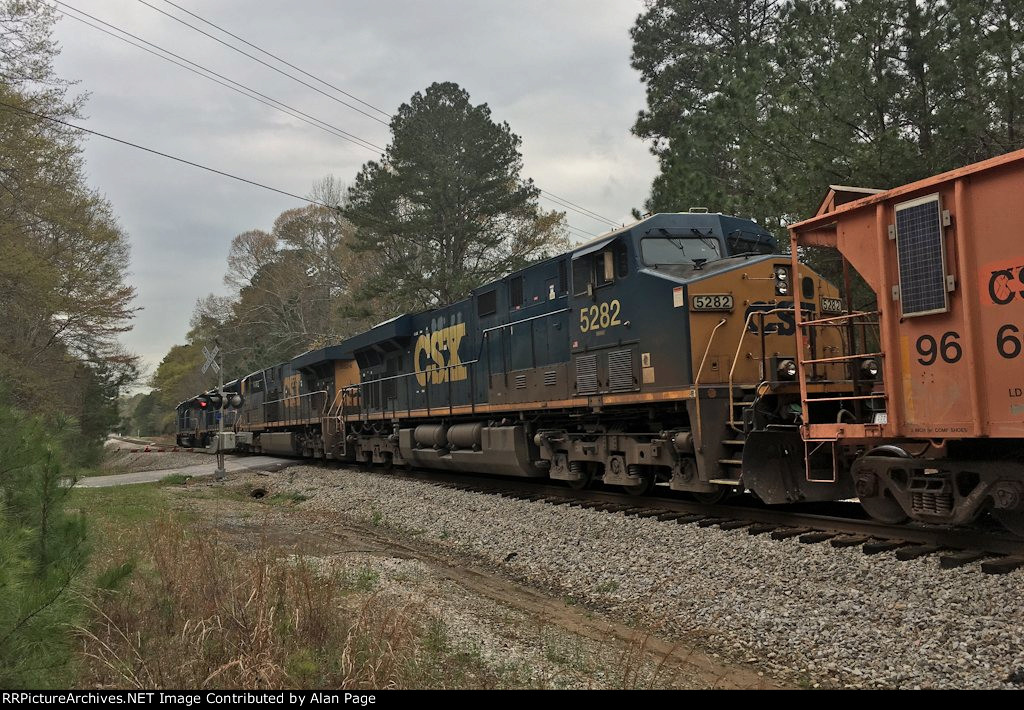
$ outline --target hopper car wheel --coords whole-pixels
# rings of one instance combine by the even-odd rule
[[[991,512],[992,516],[1005,528],[1012,533],[1020,537],[1024,537],[1024,511],[1019,509],[1013,510],[993,509]]]
[[[887,491],[883,491],[880,495],[859,499],[860,504],[872,519],[887,524],[899,524],[907,521],[909,517],[900,504],[889,495]],[[878,447],[870,451],[867,455],[897,456],[903,458],[911,458],[910,454],[901,448],[896,446],[887,445]]]

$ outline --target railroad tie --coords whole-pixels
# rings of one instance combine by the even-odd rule
[[[687,514],[676,512],[667,512],[661,514],[657,516],[657,519],[664,522],[675,521],[679,518],[683,517]]]
[[[703,519],[696,521],[698,526],[704,528],[713,526],[720,523],[726,522],[725,519],[719,518],[703,518]]]
[[[823,532],[810,532],[799,537],[799,542],[803,544],[813,544],[823,542],[831,539],[837,536],[837,533]]]
[[[921,544],[915,544],[906,546],[896,550],[895,556],[897,560],[904,561],[908,561],[939,552],[943,550],[942,546]]]
[[[987,574],[1006,574],[1024,566],[1024,557],[1002,557],[994,559],[988,560],[981,562],[981,571]]]
[[[984,552],[976,550],[966,550],[940,556],[940,567],[944,569],[950,569],[957,568],[984,558],[989,555]]]
[[[771,532],[771,538],[777,540],[782,540],[803,535],[810,532],[810,528],[802,527],[793,528],[787,527]]]
[[[751,525],[748,529],[748,534],[753,535],[760,535],[778,530],[779,526],[771,524],[759,523]]]
[[[721,523],[719,527],[722,530],[735,530],[750,526],[750,521],[733,520]]]
[[[641,518],[651,518],[658,517],[665,514],[670,512],[664,509],[654,509],[652,510],[647,510],[641,511],[634,513],[634,517]]]
[[[868,542],[870,538],[866,536],[856,535],[841,535],[830,540],[831,546],[837,548],[847,548],[861,545]]]
[[[909,542],[901,540],[875,540],[864,544],[862,550],[865,555],[872,555],[898,549],[907,546]]]
[[[694,523],[698,523],[706,518],[706,516],[699,514],[684,514],[675,519],[677,524],[684,525]]]

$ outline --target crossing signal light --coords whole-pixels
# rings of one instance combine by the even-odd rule
[[[244,398],[241,394],[235,393],[231,393],[226,396],[225,401],[225,408],[230,409],[240,409],[244,402]]]
[[[219,394],[213,394],[208,396],[210,408],[215,410],[222,409],[223,401],[223,397]]]
[[[204,410],[208,409],[210,404],[208,397],[204,396],[200,396],[195,400],[196,404],[199,409]]]

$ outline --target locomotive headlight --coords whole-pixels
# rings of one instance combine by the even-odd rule
[[[797,372],[797,365],[794,360],[788,359],[779,362],[777,373],[780,379],[791,380],[796,378]]]
[[[789,270],[783,266],[779,266],[774,268],[775,288],[776,295],[785,296],[789,294],[790,290],[790,279]]]
[[[866,359],[861,362],[861,373],[866,377],[876,380],[880,372],[880,365],[875,359]]]

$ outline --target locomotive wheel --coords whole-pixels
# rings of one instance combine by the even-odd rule
[[[992,516],[1005,528],[1012,533],[1020,537],[1024,537],[1024,511],[1020,510],[991,509]]]
[[[577,480],[571,480],[565,481],[572,490],[583,490],[589,487],[592,482],[592,475],[588,472],[581,478]]]
[[[635,484],[623,486],[623,489],[629,494],[635,496],[640,496],[645,495],[650,492],[654,485],[654,476],[644,476],[641,481]]]
[[[724,486],[720,486],[719,489],[713,492],[689,492],[693,499],[702,504],[709,505],[714,505],[723,501],[733,493],[733,490]]]

